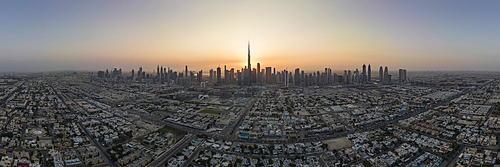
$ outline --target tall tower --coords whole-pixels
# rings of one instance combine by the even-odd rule
[[[388,73],[388,68],[386,65],[384,72],[384,82],[387,84],[389,84],[391,81],[390,77]]]
[[[160,75],[160,69],[158,64],[157,66],[157,82],[160,82],[160,78],[161,80]]]
[[[383,85],[384,81],[384,77],[383,68],[384,67],[380,66],[379,73],[379,83],[382,83]]]
[[[221,83],[221,69],[219,66],[217,69],[217,81],[216,79],[218,85],[219,84]]]
[[[162,84],[165,78],[165,76],[163,66],[161,66],[160,69],[160,81]]]
[[[257,83],[260,82],[261,78],[260,80],[260,74],[261,76],[260,71],[260,63],[257,63],[257,70],[256,81]]]
[[[251,66],[250,53],[250,43],[248,40],[248,71],[247,69],[248,73],[248,77],[247,82],[248,82],[248,86],[251,86],[252,80],[252,73],[251,68],[252,70]]]
[[[371,66],[369,63],[368,68],[367,81],[370,82],[371,82]]]
[[[185,71],[185,76],[187,79],[188,75],[188,66],[186,64]]]
[[[361,77],[362,83],[366,83],[367,79],[367,75],[366,66],[367,65],[363,64],[362,69],[362,76]]]

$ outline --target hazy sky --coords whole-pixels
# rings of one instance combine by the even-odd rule
[[[500,10],[500,1],[460,1],[456,0],[442,1],[428,0],[400,1],[359,1],[355,0],[299,1],[232,1],[210,0],[191,1],[187,0],[171,1],[114,1],[110,0],[88,1],[0,1],[0,72],[15,71],[78,70],[102,70],[117,67],[125,71],[142,66],[148,71],[155,70],[157,64],[171,67],[179,71],[187,64],[191,70],[207,70],[225,65],[239,69],[246,65],[247,40],[251,41],[252,66],[256,68],[256,63],[260,62],[262,68],[268,66],[291,70],[298,67],[308,70],[320,70],[328,67],[336,70],[360,68],[363,63],[371,64],[375,72],[380,65],[389,66],[390,70],[405,68],[409,70],[491,70],[500,71]]]

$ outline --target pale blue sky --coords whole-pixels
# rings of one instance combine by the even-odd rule
[[[218,1],[57,1],[0,1],[0,72],[16,71],[77,70],[100,70],[118,67],[127,71],[143,66],[148,70],[154,70],[158,64],[181,70],[186,63],[194,70],[208,70],[224,64],[238,69],[246,64],[246,43],[249,38],[252,43],[252,59],[254,68],[257,61],[264,67],[269,66],[292,69],[298,67],[308,70],[319,70],[328,67],[338,70],[359,68],[363,63],[370,64],[375,67],[388,66],[392,69],[403,68],[410,70],[481,70],[500,71],[500,49],[500,1],[430,1],[424,0],[412,1]]]

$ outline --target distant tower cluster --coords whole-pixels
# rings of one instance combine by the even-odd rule
[[[247,66],[237,70],[226,65],[222,69],[221,65],[215,69],[210,69],[207,76],[203,77],[203,70],[195,71],[189,71],[187,66],[178,72],[173,70],[169,67],[165,68],[161,65],[157,65],[156,70],[147,71],[140,67],[136,72],[133,68],[129,76],[122,76],[122,70],[115,68],[112,70],[98,71],[97,75],[100,78],[125,81],[137,82],[155,84],[178,85],[182,87],[195,87],[204,88],[212,86],[222,86],[229,85],[248,86],[257,85],[261,86],[268,84],[300,87],[321,86],[349,85],[372,84],[371,64],[362,64],[362,66],[351,70],[347,69],[340,73],[333,73],[331,68],[325,67],[324,71],[308,72],[306,70],[299,68],[289,71],[286,69],[280,70],[273,67],[261,67],[261,63],[257,63],[256,67],[252,69],[250,41],[248,41],[247,49]],[[379,84],[390,84],[392,80],[388,67],[384,67],[380,66],[379,73]],[[399,82],[407,82],[406,73],[406,69],[399,69]]]

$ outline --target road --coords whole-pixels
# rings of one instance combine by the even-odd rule
[[[192,154],[191,154],[187,160],[181,167],[187,167],[192,162],[194,158],[198,157],[199,153],[203,148],[204,147],[200,146],[194,150]]]
[[[227,126],[229,127],[224,128],[221,134],[228,134],[233,135],[233,134],[236,128],[241,124],[241,119],[245,117],[249,111],[250,111],[257,99],[256,98],[252,98],[249,102],[247,102],[246,106],[243,112],[242,112],[238,115],[237,119],[233,120],[235,121],[231,123]]]
[[[185,147],[189,145],[190,142],[196,138],[196,135],[190,134],[189,134],[186,136],[178,142],[169,150],[164,153],[158,158],[155,161],[148,165],[150,167],[157,167],[163,165],[166,161],[167,160],[178,152],[185,148]]]
[[[105,158],[105,161],[109,164],[115,167],[120,167],[117,163],[112,160],[110,156],[107,152],[105,148],[104,148],[93,138],[91,134],[86,127],[82,125],[80,121],[77,122],[77,123],[80,128],[84,130],[84,131],[90,139],[93,144],[97,147]],[[76,112],[73,107],[72,107],[68,105],[63,101],[62,101],[70,110],[73,114],[76,114]],[[59,92],[56,92],[60,99],[63,99]],[[56,90],[55,88],[54,90]]]

